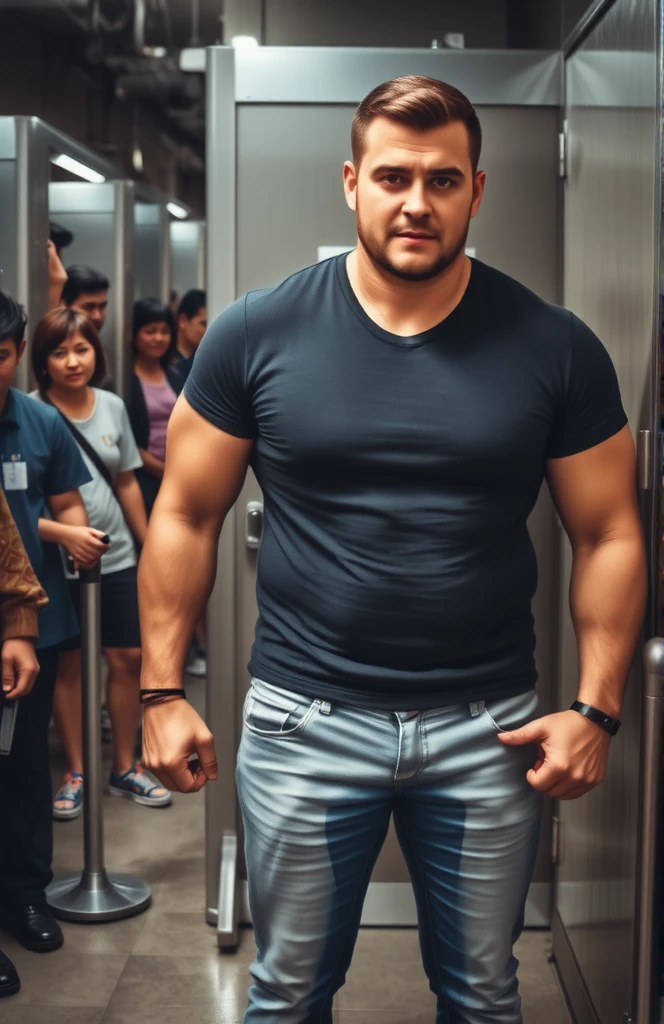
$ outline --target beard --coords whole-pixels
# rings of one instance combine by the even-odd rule
[[[383,243],[364,230],[360,209],[358,204],[356,217],[358,238],[365,251],[373,263],[393,276],[405,281],[423,281],[430,280],[442,274],[454,263],[465,248],[470,226],[470,209],[467,222],[461,236],[448,244],[443,244],[442,250],[428,267],[410,270],[395,264],[390,258],[387,251],[389,240],[395,235],[389,234]]]

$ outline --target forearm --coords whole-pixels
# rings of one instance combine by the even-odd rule
[[[613,717],[619,717],[628,675],[642,626],[647,596],[647,574],[642,534],[635,532],[631,535],[610,539],[575,551],[570,589],[570,608],[577,639],[579,664],[579,700],[598,707]]]
[[[163,477],[165,465],[162,461],[158,459],[147,450],[139,448],[139,453],[143,461],[144,468],[154,476],[160,479]]]
[[[118,482],[117,489],[124,514],[128,524],[137,542],[142,546],[145,542],[147,531],[147,519],[143,497],[137,481],[132,474],[132,480],[124,483]]]
[[[140,618],[142,642],[142,687],[180,687],[186,654],[197,622],[212,589],[216,572],[218,525],[203,526],[176,512],[163,502],[160,497],[151,516],[147,539],[140,560],[138,581]]]

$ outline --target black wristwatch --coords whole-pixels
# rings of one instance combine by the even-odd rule
[[[572,704],[570,709],[576,711],[605,730],[611,736],[615,736],[621,725],[621,721],[610,717],[600,710],[591,705],[576,701]]]

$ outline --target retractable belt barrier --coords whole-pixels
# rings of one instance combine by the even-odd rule
[[[80,570],[81,596],[83,746],[85,790],[84,807],[84,868],[82,874],[54,880],[47,890],[47,902],[57,918],[85,923],[93,923],[116,920],[137,914],[150,906],[151,890],[146,883],[127,875],[107,872],[105,868],[102,803],[103,799],[103,774],[100,717],[101,713],[101,628],[100,591],[101,571],[98,565],[93,570]]]

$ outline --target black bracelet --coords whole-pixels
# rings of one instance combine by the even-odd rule
[[[599,709],[591,705],[577,701],[574,701],[570,709],[575,711],[587,718],[605,731],[611,736],[615,736],[621,725],[621,721],[617,719],[612,718]]]
[[[140,689],[139,694],[139,700],[142,705],[148,705],[155,704],[173,697],[177,699],[186,699],[186,691],[182,688],[150,688],[146,689]]]

